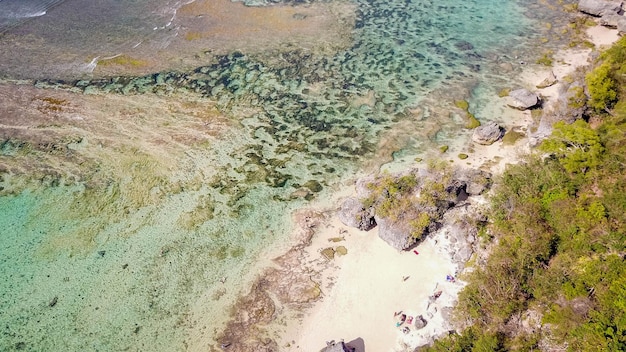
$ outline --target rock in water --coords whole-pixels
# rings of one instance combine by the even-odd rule
[[[472,136],[472,140],[477,143],[483,145],[491,145],[499,139],[504,135],[504,129],[495,122],[490,122],[486,124],[478,127],[474,131]]]
[[[344,225],[357,228],[364,231],[367,231],[376,226],[376,222],[374,218],[375,211],[373,207],[369,207],[366,209],[363,205],[360,200],[350,197],[343,202],[338,212],[338,216],[340,220]]]
[[[536,94],[531,92],[526,89],[518,89],[510,92],[509,95],[507,105],[513,108],[520,110],[525,110],[535,106],[539,103],[539,98]]]

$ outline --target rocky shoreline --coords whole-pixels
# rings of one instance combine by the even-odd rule
[[[479,169],[455,166],[451,171],[437,174],[426,168],[418,168],[391,175],[368,176],[356,181],[354,195],[342,198],[336,209],[328,209],[323,211],[303,210],[293,216],[298,227],[297,244],[286,253],[274,260],[276,266],[268,269],[260,278],[249,293],[236,306],[234,319],[229,323],[219,339],[221,346],[212,350],[243,351],[263,351],[298,350],[302,347],[290,337],[299,335],[284,326],[304,319],[305,315],[328,296],[336,283],[339,267],[332,258],[346,253],[332,241],[340,242],[345,240],[346,229],[333,226],[330,233],[328,223],[334,221],[362,233],[375,229],[379,237],[398,250],[413,250],[418,254],[419,245],[432,245],[438,253],[452,262],[455,269],[451,276],[462,275],[470,258],[476,253],[478,257],[487,255],[479,239],[476,225],[487,220],[481,212],[487,201],[483,195],[491,186],[491,172],[498,173],[502,164],[518,162],[516,151],[522,145],[526,148],[536,145],[550,133],[554,121],[578,118],[577,112],[566,105],[583,82],[579,69],[588,64],[593,51],[568,49],[554,55],[561,60],[549,70],[529,68],[525,74],[529,89],[522,88],[508,93],[507,106],[520,110],[520,114],[527,114],[526,110],[539,105],[543,108],[543,114],[533,129],[526,125],[526,132],[520,136],[522,142],[504,145],[501,141],[506,129],[498,124],[488,124],[475,131],[474,144],[491,146],[494,142],[505,160]],[[458,293],[464,285],[457,279],[450,285],[433,287],[423,314],[415,318],[409,334],[399,334],[395,351],[411,351],[423,345],[431,343],[435,338],[455,329],[451,314]],[[379,207],[390,197],[389,187],[376,190],[386,177],[396,181],[408,175],[414,182],[407,194],[411,196],[422,193],[429,180],[445,181],[440,183],[440,191],[431,209],[413,207],[394,215],[393,221],[381,216]],[[429,213],[429,222],[421,227],[418,235],[400,219],[413,219],[420,213]],[[348,346],[356,347],[356,352],[364,350],[362,339],[343,343],[328,342],[326,350],[349,350]],[[617,39],[616,30],[604,31],[600,37],[590,38],[595,42],[605,42]],[[607,12],[597,13],[586,9],[590,1],[580,1],[579,11],[605,17]],[[621,6],[617,12],[611,7],[610,16],[622,16]],[[607,1],[596,1],[606,9]],[[276,328],[277,319],[282,323],[282,327]],[[607,25],[607,20],[601,19],[600,24]],[[309,350],[316,346],[302,346]],[[294,330],[302,330],[308,327],[299,327]],[[328,241],[319,240],[325,236]]]

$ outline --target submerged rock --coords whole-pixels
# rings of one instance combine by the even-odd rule
[[[513,108],[520,110],[525,110],[531,108],[535,106],[540,103],[539,97],[535,94],[526,89],[517,89],[509,93],[507,105]]]
[[[495,122],[490,122],[486,124],[478,127],[474,131],[472,136],[472,140],[477,143],[483,145],[490,145],[500,139],[504,134],[504,129]]]

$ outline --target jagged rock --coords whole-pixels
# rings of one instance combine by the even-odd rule
[[[612,28],[616,28],[620,34],[626,33],[626,16],[615,14],[610,14],[602,16],[599,20],[599,24],[608,27]]]
[[[531,108],[535,106],[539,103],[539,97],[535,94],[526,89],[521,88],[510,92],[508,98],[507,105],[513,108],[520,110],[525,110]]]
[[[552,86],[553,85],[557,83],[558,81],[553,71],[550,71],[550,72],[546,78],[536,85],[537,88],[541,89]]]
[[[591,15],[600,17],[605,15],[614,14],[621,14],[622,10],[622,6],[623,2],[619,1],[593,0],[579,0],[578,5],[578,10]]]
[[[490,122],[480,126],[475,129],[472,136],[472,140],[478,144],[487,145],[491,145],[499,139],[504,135],[504,129],[495,122]]]
[[[463,182],[465,185],[464,191],[466,192],[468,196],[479,195],[481,194],[491,186],[491,179],[492,175],[488,172],[480,170],[472,169],[461,169],[455,173],[455,178],[459,181]]]
[[[414,324],[416,329],[419,329],[417,330],[424,328],[427,324],[427,320],[421,315],[417,315],[419,316],[415,317],[415,321]]]
[[[374,218],[375,211],[373,207],[365,208],[361,202],[357,198],[350,197],[343,202],[338,212],[338,216],[340,220],[344,225],[357,228],[364,231],[367,231],[376,226],[376,222]]]
[[[410,233],[412,232],[408,222],[399,222],[384,218],[376,217],[376,222],[378,225],[379,237],[389,244],[391,246],[399,250],[405,250],[417,243],[417,239]]]
[[[327,346],[321,350],[319,351],[322,352],[355,352],[355,348],[351,347],[347,345],[342,341],[337,342],[333,341],[327,342]]]

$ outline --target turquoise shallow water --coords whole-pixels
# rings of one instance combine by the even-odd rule
[[[0,350],[62,351],[144,350],[172,351],[207,348],[229,314],[229,308],[266,260],[262,255],[284,246],[290,235],[290,213],[317,198],[330,198],[340,181],[353,177],[365,160],[375,154],[381,136],[393,130],[397,123],[412,118],[409,110],[420,106],[435,92],[445,100],[461,95],[480,81],[473,102],[495,92],[485,89],[485,80],[503,81],[497,65],[527,51],[538,33],[531,31],[533,20],[524,16],[524,8],[533,5],[511,1],[356,1],[357,17],[349,48],[331,54],[291,46],[279,52],[246,54],[235,51],[192,69],[173,65],[170,71],[140,76],[92,77],[83,65],[100,46],[103,55],[130,52],[137,41],[166,44],[178,29],[174,11],[182,2],[109,2],[113,11],[103,16],[98,6],[70,0],[29,6],[50,8],[47,14],[26,19],[3,12],[4,45],[25,44],[0,64],[1,77],[30,79],[43,90],[57,88],[84,94],[123,95],[140,100],[146,94],[190,96],[199,101],[214,101],[219,111],[236,122],[237,127],[211,141],[208,146],[196,146],[180,160],[167,179],[137,196],[128,191],[127,180],[115,177],[94,189],[83,184],[34,186],[18,193],[0,197],[0,270],[4,279],[0,284]],[[411,146],[416,149],[427,140],[417,119]],[[0,158],[10,159],[15,155],[4,142]],[[191,227],[180,225],[193,214],[202,214]],[[175,180],[187,180],[189,187],[171,187]],[[60,33],[74,25],[76,29],[65,36]],[[291,197],[299,189],[306,197]],[[159,201],[148,201],[156,191]]]

